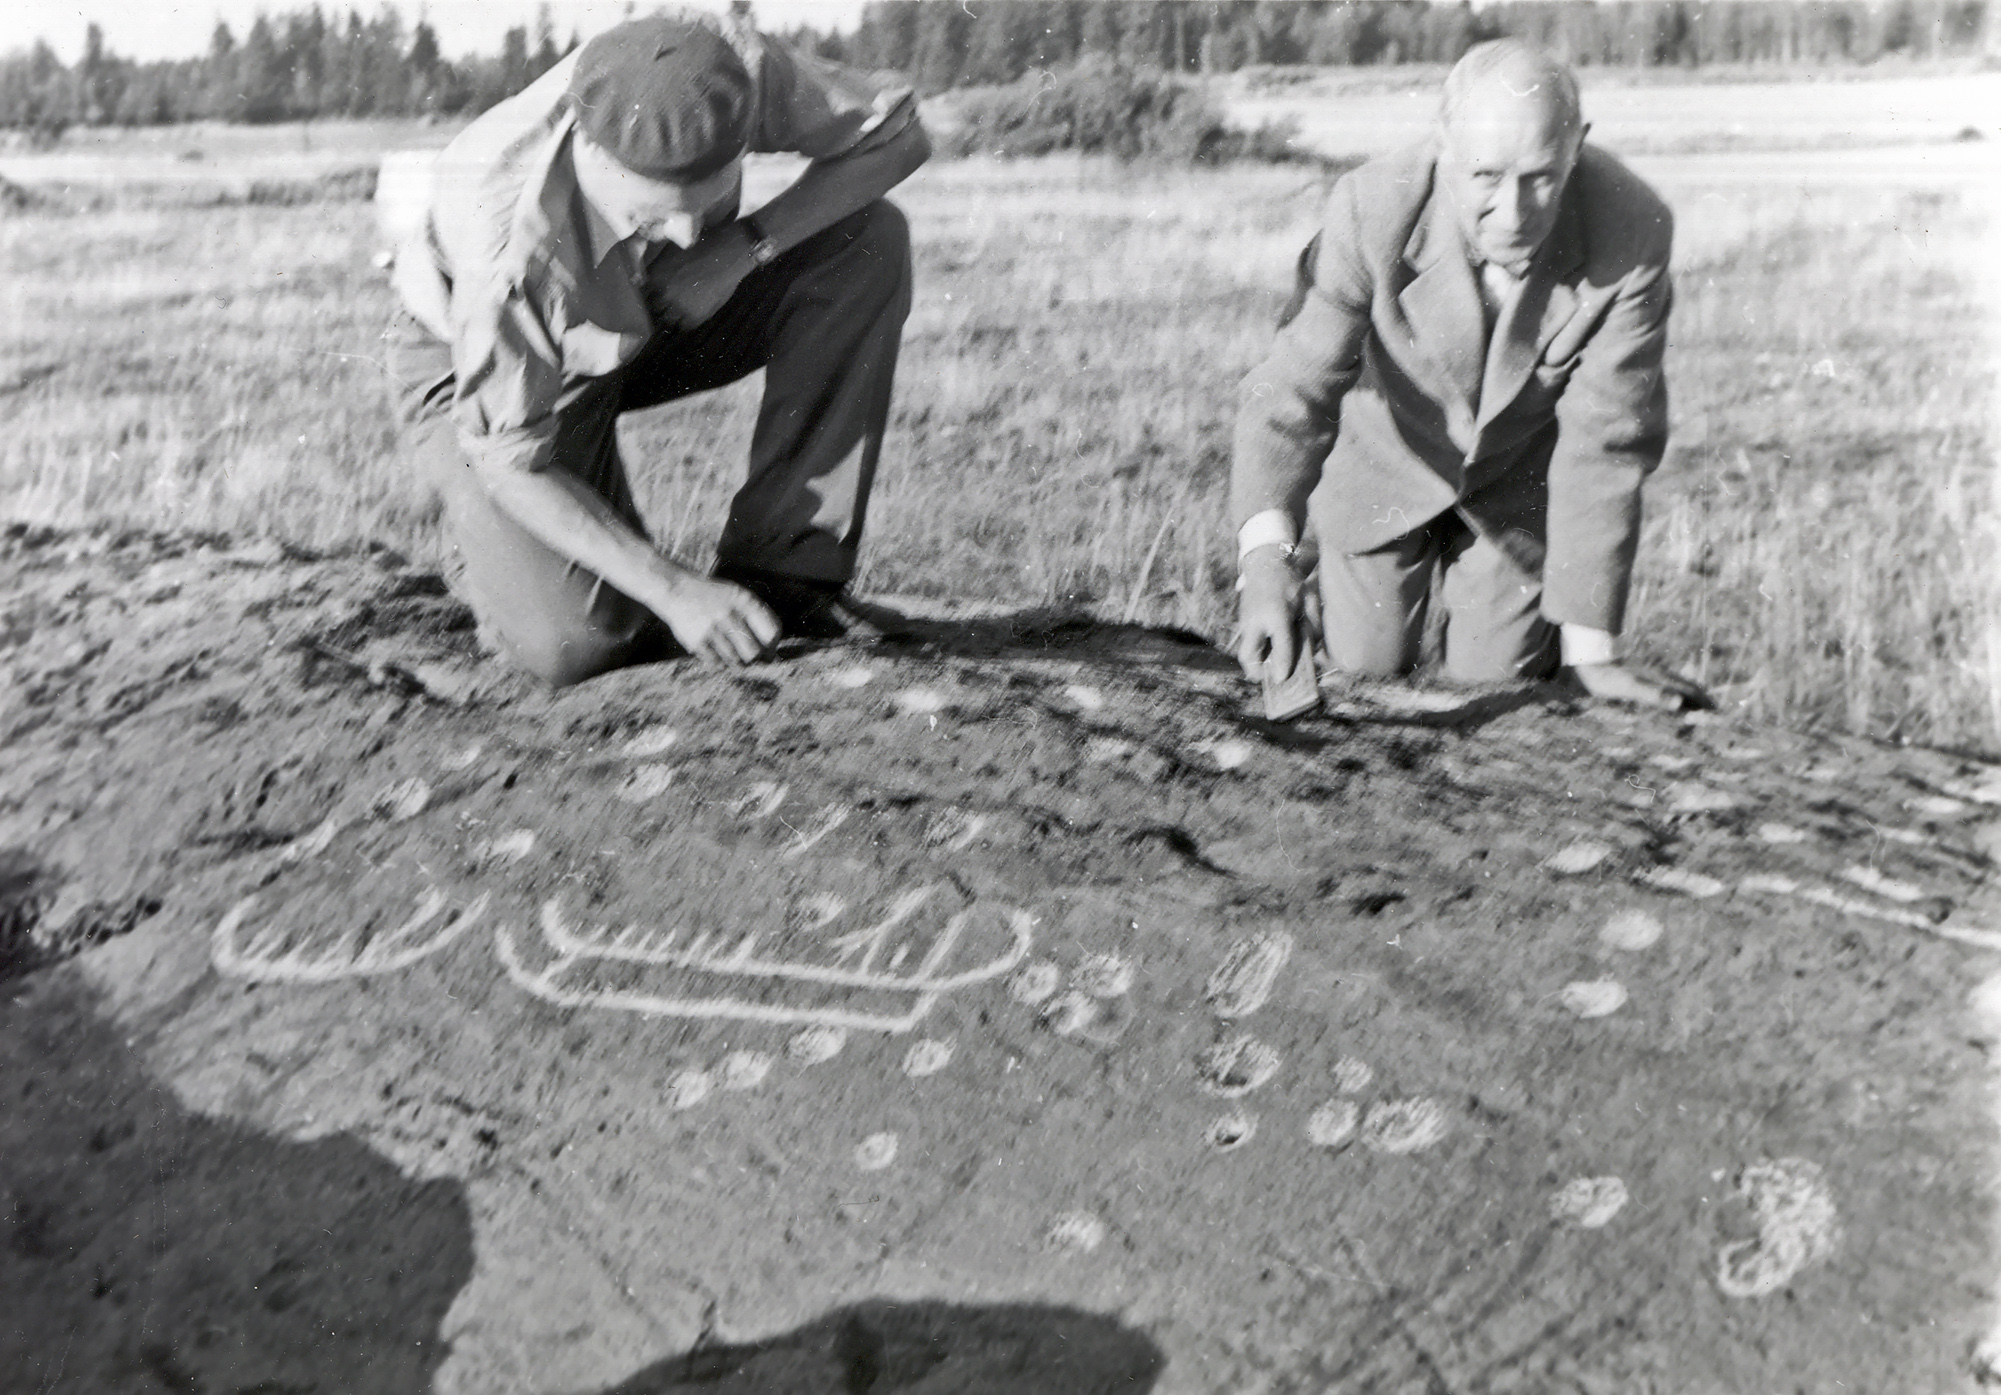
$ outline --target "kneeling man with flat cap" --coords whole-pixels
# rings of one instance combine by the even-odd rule
[[[1506,39],[1472,49],[1447,77],[1438,132],[1420,145],[1367,163],[1336,183],[1324,226],[1299,259],[1297,286],[1269,356],[1246,378],[1235,443],[1232,492],[1242,575],[1240,659],[1247,673],[1290,672],[1300,643],[1305,583],[1296,558],[1305,525],[1317,545],[1319,608],[1329,662],[1350,673],[1394,677],[1417,666],[1431,608],[1443,611],[1443,674],[1466,683],[1549,676],[1562,664],[1594,695],[1676,708],[1705,701],[1692,685],[1621,663],[1617,652],[1640,525],[1642,482],[1661,460],[1667,433],[1666,349],[1672,219],[1661,198],[1615,159],[1587,143],[1574,78],[1560,62]]]
[[[837,633],[855,614],[846,598],[887,416],[902,323],[911,305],[908,225],[883,196],[930,154],[911,93],[796,53],[747,29],[698,13],[627,22],[593,39],[517,96],[479,117],[444,150],[413,207],[383,209],[397,240],[395,279],[405,311],[388,337],[407,455],[443,498],[451,581],[493,641],[518,664],[554,684],[571,683],[674,647],[723,665],[751,662],[784,633]],[[733,499],[712,575],[693,570],[650,544],[618,452],[618,415],[736,381],[762,368],[767,373],[746,482]],[[811,162],[797,181],[747,218],[738,215],[745,152],[802,152]]]

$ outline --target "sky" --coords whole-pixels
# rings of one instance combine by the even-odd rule
[[[217,20],[226,21],[240,40],[259,14],[285,14],[308,8],[313,0],[91,0],[0,0],[0,54],[27,48],[44,39],[66,63],[81,55],[87,25],[94,21],[102,28],[108,47],[115,55],[143,60],[197,56],[205,50]],[[403,0],[395,6],[407,26],[423,16],[432,24],[448,57],[498,52],[505,29],[515,25],[532,26],[540,0]],[[852,26],[863,0],[754,0],[759,25],[776,29],[803,22],[820,28]],[[559,42],[566,41],[573,27],[583,39],[619,21],[630,7],[645,13],[652,4],[628,5],[625,0],[548,0]],[[366,16],[378,13],[381,0],[318,0],[323,12],[342,15],[351,7]],[[725,9],[727,0],[691,0],[704,8]]]

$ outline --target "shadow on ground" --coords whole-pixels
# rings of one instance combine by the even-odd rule
[[[837,1310],[792,1332],[752,1345],[704,1348],[658,1362],[602,1395],[893,1395],[1146,1395],[1166,1365],[1165,1355],[1150,1338],[1107,1317],[1055,1305],[966,1306],[935,1301],[904,1303],[873,1300]]]
[[[63,969],[17,978],[0,990],[0,1389],[38,1392],[285,1391],[424,1392],[448,1351],[438,1328],[474,1263],[469,1210],[457,1183],[411,1181],[351,1137],[292,1144],[191,1114],[145,1075],[128,1046],[95,1014],[88,993]]]

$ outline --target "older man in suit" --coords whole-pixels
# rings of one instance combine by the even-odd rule
[[[1350,673],[1393,677],[1416,667],[1431,607],[1444,611],[1443,673],[1466,683],[1550,675],[1561,662],[1592,695],[1677,708],[1703,700],[1693,686],[1622,663],[1617,654],[1639,529],[1642,481],[1661,461],[1668,422],[1663,360],[1670,303],[1671,214],[1657,194],[1610,156],[1586,143],[1575,83],[1564,65],[1518,41],[1476,47],[1448,74],[1437,132],[1420,145],[1368,162],[1335,185],[1324,226],[1299,259],[1297,287],[1269,356],[1245,380],[1231,483],[1242,575],[1240,662],[1254,677],[1266,663],[1289,672],[1303,636],[1302,523],[1317,544],[1319,608],[1329,662]]]

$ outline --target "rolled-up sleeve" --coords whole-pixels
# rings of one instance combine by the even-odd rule
[[[1300,258],[1294,295],[1268,356],[1243,380],[1234,442],[1231,501],[1234,527],[1266,509],[1282,509],[1298,524],[1337,436],[1341,399],[1359,377],[1369,325],[1373,278],[1361,252],[1355,180],[1348,178],[1335,185],[1325,225]]]
[[[800,53],[781,42],[760,38],[756,58],[758,66],[759,112],[749,146],[753,151],[799,153],[817,161],[857,154],[889,141],[917,120],[915,96],[909,85]]]
[[[1668,229],[1663,226],[1659,250],[1627,273],[1602,326],[1586,345],[1556,409],[1558,432],[1548,471],[1547,551],[1544,566],[1543,614],[1552,621],[1597,627],[1616,634],[1622,626],[1641,526],[1643,483],[1663,458],[1668,432],[1668,391],[1664,363],[1673,290],[1667,264]]]
[[[555,412],[564,386],[559,336],[528,290],[519,284],[498,279],[482,293],[457,293],[454,298],[454,361],[457,375],[454,418],[463,448],[481,471],[539,471],[549,465],[557,428]]]

